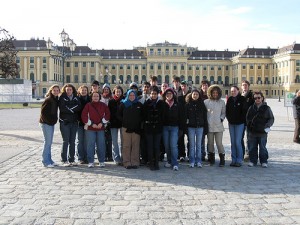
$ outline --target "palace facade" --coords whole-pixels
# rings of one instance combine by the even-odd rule
[[[263,91],[267,97],[274,97],[283,96],[285,91],[293,92],[300,87],[300,44],[295,43],[279,48],[247,48],[241,51],[234,51],[198,50],[198,48],[168,42],[149,44],[145,47],[137,47],[125,50],[94,50],[87,46],[77,46],[71,57],[63,63],[61,59],[51,57],[47,48],[45,40],[33,39],[29,40],[19,40],[13,41],[18,52],[17,62],[20,67],[20,78],[32,80],[33,84],[32,91],[34,97],[43,97],[51,85],[55,84],[72,83],[77,87],[84,84],[89,86],[93,80],[97,80],[101,83],[120,84],[125,86],[132,82],[140,84],[154,75],[158,77],[159,83],[166,82],[170,84],[174,75],[179,76],[182,80],[186,80],[197,88],[202,80],[207,80],[212,84],[219,84],[224,91],[223,95],[228,94],[231,85],[241,86],[241,81],[245,79],[251,83],[251,89]],[[50,50],[54,54],[61,54],[59,46]]]

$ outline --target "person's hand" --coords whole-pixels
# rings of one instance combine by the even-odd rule
[[[98,125],[94,124],[93,123],[92,128],[97,129],[98,129]]]
[[[97,125],[97,129],[101,129],[103,125],[104,124],[100,123]]]

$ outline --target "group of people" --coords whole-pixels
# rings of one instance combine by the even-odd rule
[[[230,166],[239,167],[243,165],[244,157],[249,155],[249,167],[256,166],[259,160],[262,167],[267,167],[268,159],[268,152],[266,146],[268,133],[274,122],[274,116],[269,106],[265,103],[263,93],[259,91],[253,92],[249,90],[250,84],[247,80],[242,82],[241,92],[237,86],[231,86],[231,94],[226,103],[222,98],[222,89],[217,85],[210,85],[208,81],[202,81],[199,89],[189,87],[188,81],[180,81],[180,77],[173,77],[172,88],[165,82],[158,88],[157,77],[153,76],[149,82],[144,82],[140,91],[136,83],[131,83],[125,94],[122,87],[117,85],[111,90],[109,84],[103,84],[101,93],[99,81],[93,81],[90,92],[87,86],[83,85],[76,90],[72,84],[65,84],[61,91],[58,85],[51,86],[42,105],[40,118],[39,122],[44,135],[43,163],[45,167],[51,168],[57,165],[51,158],[51,148],[55,124],[59,121],[60,130],[63,142],[61,153],[61,160],[64,166],[76,166],[75,157],[77,142],[77,151],[78,163],[87,165],[91,168],[95,166],[94,159],[96,153],[100,167],[105,167],[105,161],[113,161],[118,165],[122,165],[127,169],[137,169],[141,163],[148,165],[151,170],[158,170],[160,161],[166,152],[167,158],[164,166],[178,171],[178,160],[188,160],[190,168],[196,167],[201,168],[202,162],[206,160],[205,142],[207,138],[207,159],[210,165],[215,165],[215,151],[214,144],[216,144],[219,156],[219,166],[223,167],[225,163],[225,151],[222,143],[224,128],[223,123],[226,117],[228,119],[231,144],[231,161]],[[246,146],[243,137],[247,137]]]

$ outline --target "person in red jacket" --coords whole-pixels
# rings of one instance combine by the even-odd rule
[[[99,92],[92,92],[91,97],[92,101],[85,106],[81,114],[82,122],[86,124],[87,150],[88,167],[90,168],[94,167],[94,159],[95,143],[97,147],[97,155],[100,167],[105,167],[105,155],[106,149],[104,133],[106,123],[110,120],[110,112],[108,106],[104,103],[100,101],[101,96]]]

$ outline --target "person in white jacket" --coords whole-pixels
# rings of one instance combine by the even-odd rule
[[[220,159],[219,167],[223,167],[225,164],[225,153],[224,148],[222,142],[224,129],[223,122],[225,118],[226,109],[224,100],[221,99],[222,93],[221,88],[217,85],[213,85],[209,87],[207,94],[208,98],[204,102],[207,109],[208,131],[207,138],[208,136],[208,160],[212,166],[215,162],[214,140],[215,140],[217,147]]]

